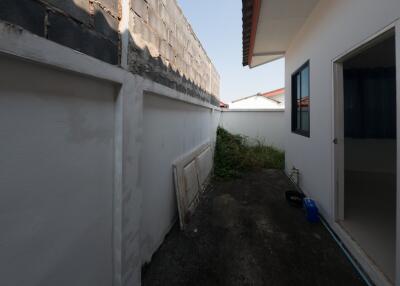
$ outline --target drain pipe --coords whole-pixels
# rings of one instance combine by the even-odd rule
[[[349,261],[358,273],[364,282],[369,286],[374,286],[376,285],[372,283],[370,279],[365,273],[358,263],[354,259],[351,254],[342,242],[339,237],[338,237],[327,223],[324,218],[320,215],[320,220],[325,228],[326,228],[332,237],[343,252]]]

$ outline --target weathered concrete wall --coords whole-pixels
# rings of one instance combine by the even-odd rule
[[[228,110],[222,112],[220,125],[231,133],[238,134],[248,137],[250,143],[255,144],[259,142],[276,147],[281,150],[284,150],[285,132],[285,125],[284,110]]]
[[[0,5],[0,20],[15,24],[35,34],[94,57],[111,64],[120,65],[130,71],[187,94],[218,106],[219,86],[219,76],[216,70],[177,4],[175,0],[23,0],[1,0]],[[128,41],[122,41],[122,35],[127,35]],[[127,64],[121,64],[122,58],[127,58]],[[121,25],[124,15],[127,25]]]

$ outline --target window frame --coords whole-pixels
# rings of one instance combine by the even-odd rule
[[[306,137],[310,138],[310,117],[311,95],[311,83],[310,85],[311,77],[310,60],[308,60],[303,64],[291,74],[291,104],[292,102],[291,111],[291,129],[292,133],[300,135]],[[297,102],[297,79],[300,75],[300,87],[299,89],[301,93],[302,88],[301,72],[308,67],[308,95],[310,99],[308,109],[309,107],[308,114],[308,132],[303,129],[297,129]],[[301,121],[301,116],[300,120]]]

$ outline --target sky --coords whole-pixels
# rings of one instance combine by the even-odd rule
[[[284,61],[283,59],[252,69],[242,66],[242,0],[178,0],[179,4],[204,48],[216,67],[221,77],[221,82],[220,97],[222,101],[227,102],[243,97],[284,87]]]

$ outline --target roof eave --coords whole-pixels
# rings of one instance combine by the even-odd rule
[[[251,66],[251,64],[254,52],[254,48],[256,36],[260,14],[261,4],[261,0],[242,0],[243,8],[242,7],[243,19],[242,17],[243,23],[243,31],[242,35],[243,39],[243,66]]]
[[[261,5],[261,0],[253,0],[253,5],[252,22],[250,40],[250,48],[248,58],[248,62],[249,66],[251,66],[254,52],[254,49],[257,31]]]
[[[243,65],[252,68],[283,58],[292,41],[299,32],[320,0],[242,0],[243,4]]]

